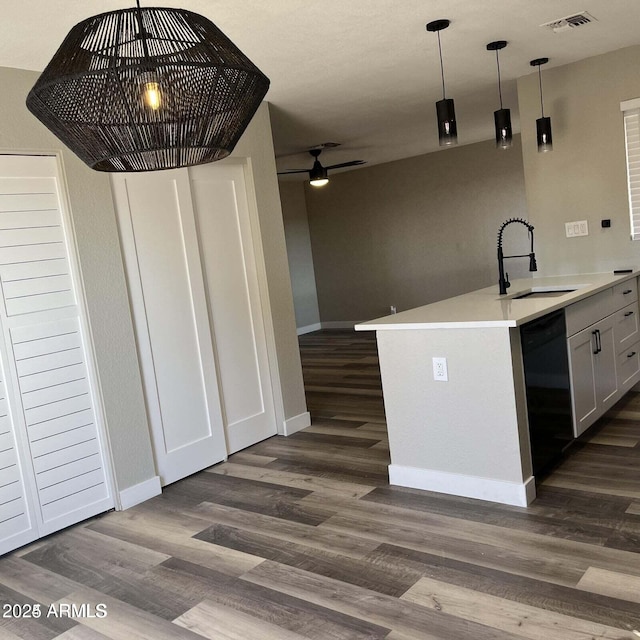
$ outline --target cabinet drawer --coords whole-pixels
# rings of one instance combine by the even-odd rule
[[[614,310],[617,310],[633,302],[638,300],[637,278],[633,278],[617,284],[613,288],[613,296]]]
[[[573,335],[592,324],[611,314],[615,311],[613,293],[613,288],[610,288],[566,307],[565,312],[567,331],[567,336]]]
[[[640,380],[640,342],[637,342],[630,346],[618,355],[617,366],[617,372],[619,387],[623,393]]]
[[[629,346],[637,341],[639,337],[639,310],[637,301],[619,310],[615,314],[614,332],[616,345],[616,353],[620,354],[628,348]]]

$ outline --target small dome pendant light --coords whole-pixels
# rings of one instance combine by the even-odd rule
[[[544,112],[543,95],[542,88],[541,71],[540,67],[545,64],[548,63],[549,59],[545,57],[530,61],[530,65],[538,68],[541,106],[541,118],[536,120],[538,152],[545,152],[552,151],[553,147],[551,123],[550,117],[545,117]]]
[[[512,147],[512,143],[513,135],[512,130],[510,109],[503,107],[501,84],[501,77],[499,59],[499,51],[507,46],[507,41],[495,41],[486,45],[487,51],[496,51],[496,58],[498,81],[498,86],[500,105],[500,109],[494,112],[496,147],[500,149],[507,149]]]
[[[427,31],[432,32],[436,32],[438,36],[438,42],[443,94],[443,99],[436,103],[437,119],[438,123],[439,141],[439,146],[450,146],[458,144],[457,133],[457,129],[454,104],[453,99],[446,98],[444,72],[440,36],[440,31],[446,29],[450,25],[450,21],[445,19],[429,22],[426,26]]]

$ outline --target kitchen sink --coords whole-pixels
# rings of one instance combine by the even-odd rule
[[[576,290],[577,289],[572,288],[567,289],[541,290],[533,290],[525,292],[516,295],[511,299],[538,298],[542,298],[557,297]]]
[[[503,296],[498,299],[509,300],[547,298],[559,297],[564,295],[590,286],[588,283],[571,283],[562,285],[545,285],[534,286]]]

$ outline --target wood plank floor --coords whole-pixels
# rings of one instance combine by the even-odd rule
[[[167,487],[161,496],[124,512],[111,512],[0,558],[0,605],[42,605],[41,618],[0,617],[0,639],[51,640],[154,640],[173,639],[288,640],[407,639],[472,640],[616,640],[640,638],[640,395],[627,396],[602,419],[568,458],[539,485],[539,498],[527,509],[388,486],[388,452],[374,335],[342,331],[325,331],[300,337],[306,390],[314,425],[290,438],[274,437],[233,456],[226,462]],[[85,605],[84,615],[68,616],[63,606]],[[107,617],[91,617],[99,603],[107,606]]]

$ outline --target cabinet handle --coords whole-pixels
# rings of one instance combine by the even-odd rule
[[[632,293],[633,291],[632,289],[628,289],[623,291],[623,295],[626,295]]]
[[[636,352],[634,351],[630,353],[627,356],[627,358],[630,358],[636,355]]]
[[[595,330],[591,332],[593,333],[592,334],[595,338],[595,349],[592,354],[596,354],[600,353],[601,349],[600,336],[600,332],[599,330]]]
[[[634,312],[633,311],[629,311],[624,314],[624,317],[628,317],[632,315],[633,315]]]

